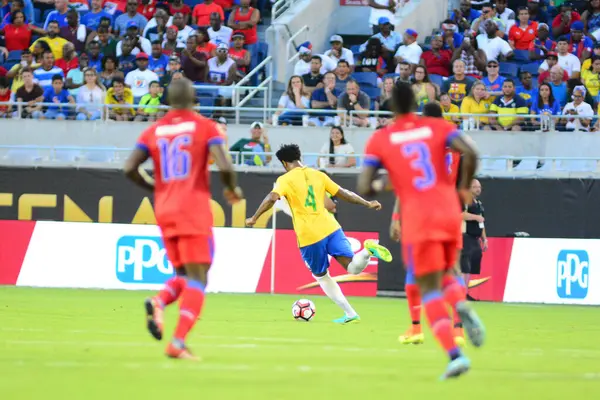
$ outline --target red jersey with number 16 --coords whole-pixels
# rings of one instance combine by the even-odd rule
[[[208,168],[209,146],[225,142],[216,123],[203,117],[191,110],[171,110],[161,119],[143,132],[137,142],[137,147],[148,152],[154,163],[155,191],[155,215],[164,237],[192,235],[212,235],[213,220],[210,204],[211,199]]]
[[[367,144],[365,164],[386,169],[401,204],[402,243],[409,244],[430,241],[455,241],[461,234],[461,216],[459,202],[455,184],[449,175],[446,155],[448,142],[455,136],[459,134],[454,125],[442,119],[422,117],[411,115],[397,119],[395,123],[374,133]]]

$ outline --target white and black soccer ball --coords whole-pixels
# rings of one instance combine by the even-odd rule
[[[307,322],[311,320],[314,316],[316,312],[315,304],[311,301],[307,299],[300,299],[295,302],[292,307],[292,314],[295,319],[299,321],[303,321]]]

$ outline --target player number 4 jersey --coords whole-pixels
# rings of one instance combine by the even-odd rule
[[[459,134],[454,125],[444,120],[433,118],[423,118],[411,115],[397,120],[394,124],[375,132],[367,143],[365,164],[386,169],[401,204],[402,241],[406,244],[427,241],[438,241],[455,240],[460,236],[461,214],[455,183],[449,173],[447,147],[452,138]]]

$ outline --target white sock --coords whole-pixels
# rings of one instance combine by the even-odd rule
[[[351,318],[357,316],[357,314],[353,308],[350,305],[348,301],[342,292],[340,287],[337,282],[330,277],[329,272],[327,274],[321,277],[315,277],[315,278],[321,287],[324,293],[345,312],[346,316]]]
[[[367,266],[371,257],[371,255],[367,249],[364,249],[359,252],[355,254],[351,262],[348,266],[348,272],[355,275],[361,273]]]

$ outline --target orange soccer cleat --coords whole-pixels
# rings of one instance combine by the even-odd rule
[[[144,304],[145,306],[147,322],[147,328],[151,335],[157,340],[161,340],[163,332],[163,309],[155,298],[149,298],[151,299],[146,299]]]
[[[424,344],[424,335],[422,331],[420,323],[419,325],[413,325],[408,329],[404,335],[401,335],[398,339],[401,344]]]
[[[179,359],[184,359],[192,361],[200,361],[200,358],[193,355],[187,347],[183,346],[183,347],[175,345],[174,343],[169,343],[164,353],[170,358]]]

